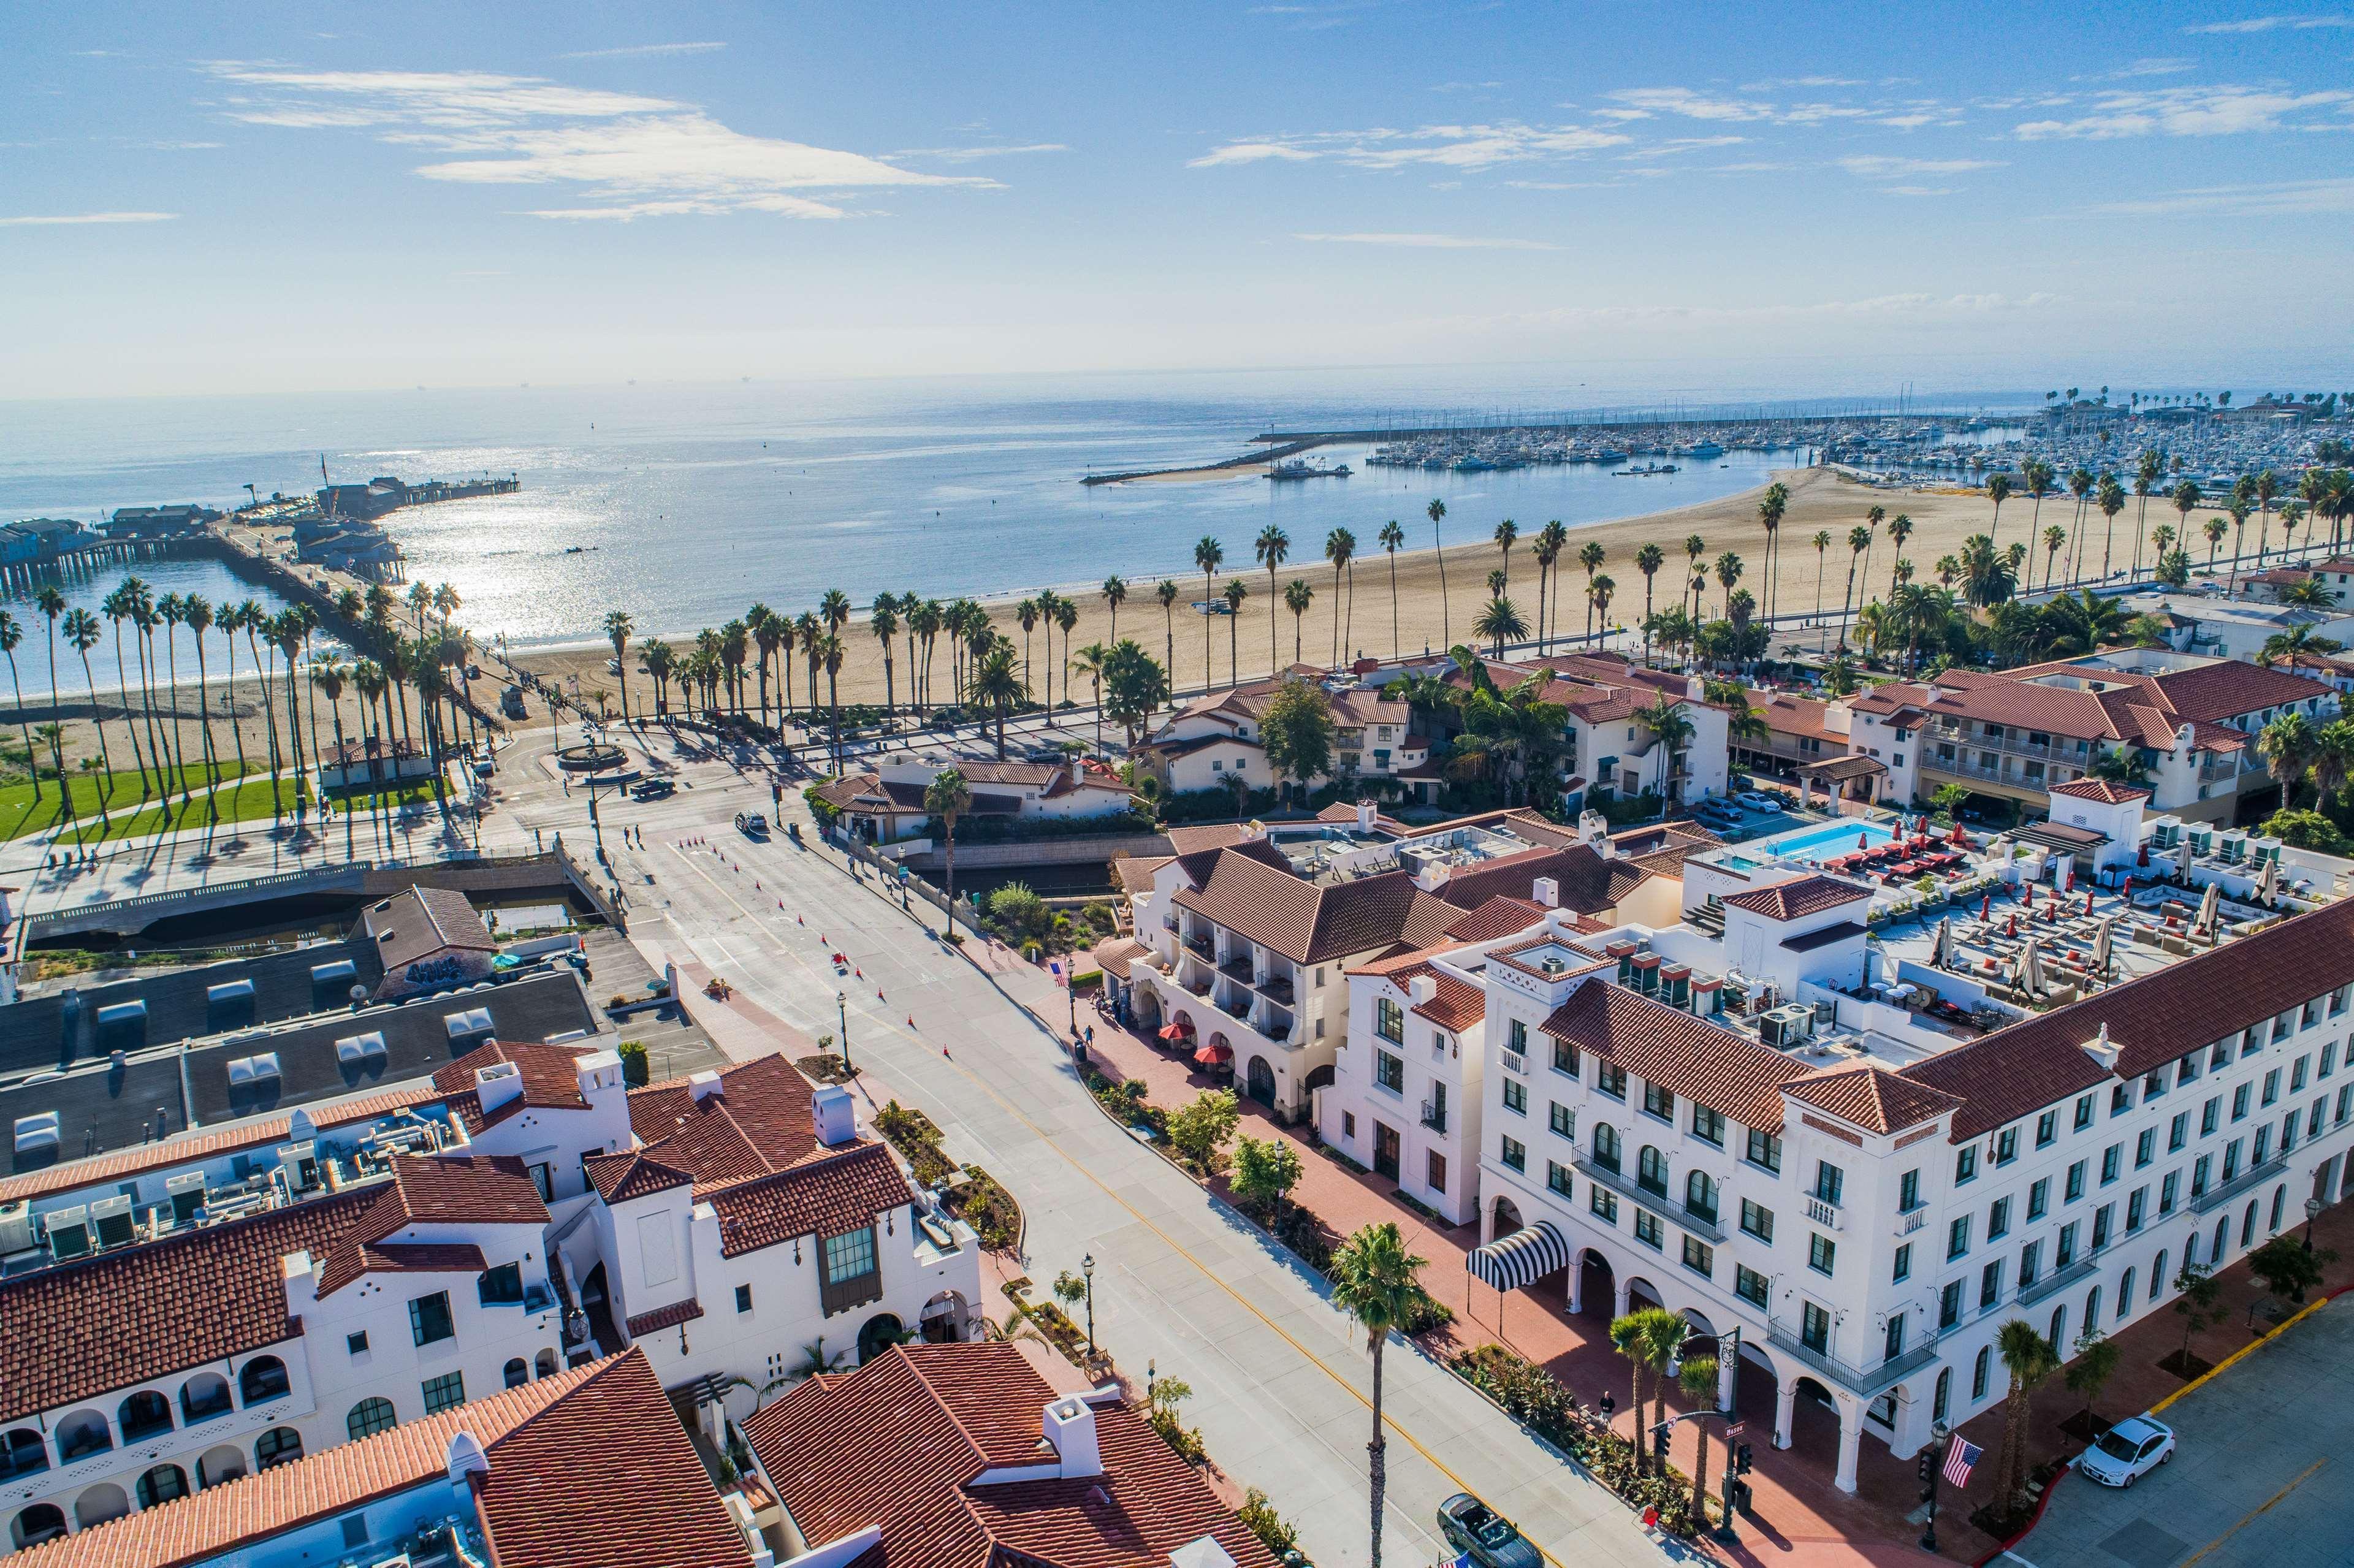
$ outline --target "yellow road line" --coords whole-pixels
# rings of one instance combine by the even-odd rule
[[[2242,1347],[2200,1375],[2150,1407],[2151,1414],[2163,1411],[2221,1373],[2245,1357],[2271,1343],[2287,1330],[2329,1303],[2330,1298],[2324,1298],[2308,1305],[2281,1324],[2270,1333]]]
[[[2246,1514],[2228,1531],[2214,1539],[2181,1564],[2179,1568],[2190,1568],[2255,1520],[2272,1509],[2301,1486],[2327,1463],[2327,1457],[2316,1461],[2302,1473],[2274,1494],[2262,1505]]]
[[[1205,1266],[1180,1243],[1121,1197],[1112,1188],[1069,1154],[1018,1107],[990,1084],[974,1075],[951,1057],[948,1064],[996,1103],[1140,1224],[1212,1282],[1371,1412],[1370,1398],[1329,1366],[1317,1354],[1233,1287],[1217,1271]],[[1472,1491],[1471,1486],[1392,1415],[1384,1412],[1384,1423],[1460,1491]],[[695,863],[685,851],[676,851],[715,891],[748,917],[753,914]],[[885,1029],[930,1052],[931,1047],[885,1018],[880,1021]],[[1539,1545],[1538,1550],[1556,1568],[1567,1568],[1553,1552]]]

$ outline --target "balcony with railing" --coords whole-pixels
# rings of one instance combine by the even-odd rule
[[[1421,1126],[1444,1134],[1447,1126],[1447,1113],[1443,1106],[1438,1106],[1428,1100],[1421,1102],[1420,1116]]]
[[[1215,947],[1214,938],[1206,928],[1198,928],[1184,937],[1183,945],[1187,951],[1206,961],[1215,963]]]
[[[2016,1294],[2015,1306],[2022,1309],[2054,1295],[2093,1276],[2099,1269],[2098,1254],[2088,1254],[2019,1289]]]
[[[1289,970],[1278,971],[1271,970],[1257,982],[1257,989],[1272,1002],[1287,1008],[1292,1005],[1295,1000],[1294,980]]]
[[[1893,1358],[1885,1358],[1874,1364],[1860,1365],[1831,1353],[1827,1345],[1819,1347],[1808,1343],[1803,1336],[1778,1324],[1768,1323],[1769,1343],[1792,1354],[1804,1364],[1860,1396],[1872,1397],[1935,1362],[1937,1340],[1934,1333]]]
[[[1823,1229],[1836,1233],[1843,1228],[1843,1213],[1837,1202],[1817,1196],[1808,1196],[1804,1200],[1806,1212],[1810,1222]]]
[[[2290,1163],[2285,1152],[2253,1167],[2227,1181],[2190,1197],[2189,1206],[2191,1212],[2203,1215],[2219,1208],[2245,1193],[2281,1175]]]

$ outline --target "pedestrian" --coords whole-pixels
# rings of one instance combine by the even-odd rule
[[[1086,1039],[1087,1044],[1091,1049],[1095,1042],[1096,1030],[1094,1024],[1090,1023],[1086,1028]]]

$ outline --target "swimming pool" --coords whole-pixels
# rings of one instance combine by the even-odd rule
[[[1896,836],[1893,829],[1880,822],[1861,820],[1848,820],[1792,832],[1741,847],[1755,856],[1761,852],[1773,857],[1793,860],[1817,860],[1857,850],[1860,838],[1867,849],[1893,842]]]

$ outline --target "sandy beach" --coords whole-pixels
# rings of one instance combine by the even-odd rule
[[[1915,526],[1903,552],[1925,581],[1935,560],[1988,525],[1992,509],[1983,494],[1880,491],[1816,467],[1776,473],[1791,493],[1782,529],[1781,608],[1785,613],[1814,609],[1818,583],[1814,533],[1828,529],[1834,541],[1823,556],[1822,603],[1836,610],[1849,565],[1848,534],[1875,504],[1909,516]],[[1345,655],[1380,657],[1463,642],[1487,599],[1486,577],[1502,560],[1494,547],[1449,546],[1442,562],[1433,550],[1402,550],[1395,556],[1396,609],[1393,629],[1392,560],[1373,543],[1378,521],[1359,527],[1352,609],[1345,575],[1340,599]],[[1696,533],[1707,541],[1707,559],[1731,549],[1748,567],[1740,584],[1762,599],[1763,531],[1755,518],[1763,487],[1712,502],[1576,529],[1553,586],[1554,612],[1564,635],[1585,631],[1585,577],[1573,554],[1591,540],[1606,549],[1600,574],[1615,579],[1610,619],[1632,626],[1643,613],[1643,579],[1633,560],[1643,543],[1658,541],[1670,557],[1654,584],[1654,608],[1672,605],[1684,581],[1684,538]],[[1250,590],[1238,618],[1207,620],[1209,661],[1214,683],[1265,675],[1270,668],[1269,610],[1273,607],[1276,663],[1294,660],[1294,618],[1282,607],[1281,588],[1295,577],[1308,581],[1316,596],[1299,630],[1300,656],[1320,665],[1334,659],[1333,572],[1315,553],[1321,541],[1293,540],[1294,557],[1278,571],[1271,599],[1267,573],[1253,563],[1249,537],[1225,538],[1227,564],[1210,584],[1214,593],[1237,578]],[[1165,619],[1154,597],[1158,577],[1131,577],[1117,630],[1164,659],[1173,636],[1175,682],[1182,689],[1204,684],[1205,622],[1190,607],[1205,597],[1201,576],[1174,577],[1181,594],[1172,617]],[[517,664],[556,678],[578,674],[588,700],[616,686],[604,646],[516,652]],[[884,700],[883,662],[862,610],[845,636],[850,654],[838,679],[843,702]],[[1112,620],[1097,583],[1052,585],[1076,603],[1080,617],[1067,641],[1074,650],[1111,636]],[[1511,552],[1511,596],[1533,630],[1537,576],[1525,539],[1540,524],[1522,521],[1522,542]],[[2025,539],[2033,503],[2016,498],[2003,507],[2002,540]],[[982,601],[1018,650],[1025,641],[1011,598]],[[1870,563],[1874,595],[1885,594],[1893,559],[1884,527]],[[1032,682],[1042,699],[1050,657],[1043,628],[1031,634]],[[2064,493],[2043,502],[2043,524],[2070,524],[2075,502]],[[2115,520],[2118,556],[2129,560],[2136,509],[2131,503]],[[905,632],[893,643],[898,699],[907,700]],[[632,709],[651,702],[652,685],[631,660]],[[935,687],[946,702],[947,649],[936,651]],[[1054,642],[1055,701],[1062,701],[1060,634]],[[2177,521],[2162,502],[2151,510],[2150,523]],[[2101,518],[2088,510],[2094,550],[2100,549]],[[1723,596],[1711,578],[1709,613],[1719,613]],[[803,702],[803,665],[796,664],[795,691]]]

